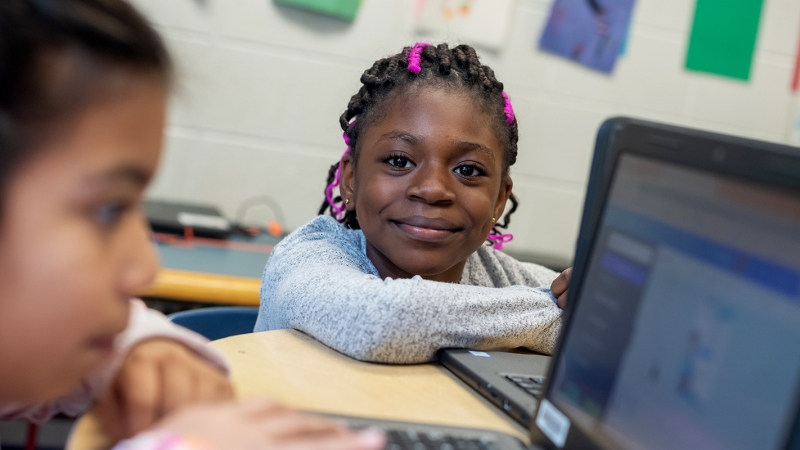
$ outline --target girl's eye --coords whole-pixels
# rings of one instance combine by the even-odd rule
[[[462,176],[467,177],[475,177],[483,175],[483,171],[474,165],[462,165],[455,169],[456,173]]]
[[[112,227],[118,223],[122,215],[129,209],[129,205],[122,203],[105,203],[107,204],[102,204],[96,207],[93,212],[93,217],[96,222],[103,227],[109,228]]]
[[[411,168],[411,161],[407,157],[401,156],[390,156],[386,162],[390,165],[397,168]]]

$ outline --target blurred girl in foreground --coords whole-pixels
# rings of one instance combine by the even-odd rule
[[[129,298],[153,279],[158,265],[140,208],[143,192],[155,171],[161,150],[166,100],[170,83],[170,62],[161,40],[136,11],[121,0],[1,0],[0,5],[0,418],[24,417],[39,422],[61,411],[76,416],[96,404],[102,421],[115,438],[135,437],[119,444],[118,449],[216,449],[309,448],[374,450],[383,447],[383,436],[375,431],[357,433],[319,418],[302,415],[265,400],[234,404],[225,362],[200,337],[172,325],[164,317]],[[182,407],[200,401],[201,406]]]

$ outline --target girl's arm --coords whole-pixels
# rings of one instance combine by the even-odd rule
[[[115,343],[116,348],[113,357],[104,365],[96,370],[83,381],[80,387],[70,394],[53,402],[40,405],[0,405],[0,418],[7,419],[25,418],[34,422],[44,422],[56,414],[63,413],[72,416],[77,416],[87,411],[100,396],[104,394],[117,374],[130,350],[142,342],[159,339],[165,339],[180,343],[211,364],[227,374],[228,366],[222,355],[207,345],[208,340],[195,333],[174,324],[162,314],[145,306],[140,300],[132,300],[130,317],[127,329],[118,337]]]
[[[261,294],[261,308],[255,331],[294,328],[309,334],[336,350],[361,360],[388,363],[420,363],[432,361],[437,350],[450,347],[483,349],[523,347],[546,353],[551,352],[560,328],[560,313],[548,289],[517,286],[494,288],[427,281],[419,277],[396,280],[383,280],[373,274],[374,268],[353,239],[347,240],[348,232],[331,220],[320,217],[285,240],[273,253],[265,270]]]

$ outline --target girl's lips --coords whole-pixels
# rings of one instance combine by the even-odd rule
[[[114,346],[116,335],[115,334],[111,335],[99,336],[93,338],[89,340],[89,347],[100,352],[109,354],[114,351]]]
[[[406,235],[415,240],[430,242],[440,242],[449,238],[455,234],[458,230],[431,228],[400,222],[394,222],[395,225]]]

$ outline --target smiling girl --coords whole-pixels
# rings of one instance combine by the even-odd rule
[[[549,287],[558,274],[538,265],[519,262],[499,251],[512,237],[502,233],[517,205],[509,172],[517,157],[517,123],[510,100],[490,68],[482,65],[472,47],[418,44],[390,57],[381,59],[362,75],[362,86],[340,119],[348,150],[331,170],[321,215],[287,237],[274,251],[265,269],[261,294],[261,307],[256,331],[294,327],[353,357],[373,362],[412,363],[431,361],[439,348],[454,347],[482,349],[520,347],[550,353],[560,328],[560,311]],[[568,272],[552,286],[563,304]],[[505,218],[499,221],[509,199],[513,204]],[[332,190],[338,186],[341,196],[333,199]],[[494,248],[484,245],[488,238]]]
[[[156,169],[161,150],[170,72],[169,58],[161,40],[138,13],[122,0],[1,0],[0,5],[0,419],[25,418],[40,422],[59,412],[77,416],[96,404],[103,427],[117,439],[144,432],[114,448],[121,450],[236,450],[281,449],[377,450],[385,445],[383,435],[375,431],[352,432],[342,425],[298,413],[268,401],[234,403],[225,363],[200,336],[172,324],[162,315],[130,299],[154,278],[158,263],[141,208],[143,193]]]

